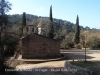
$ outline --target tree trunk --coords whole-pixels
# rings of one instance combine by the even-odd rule
[[[3,51],[3,47],[1,39],[2,39],[1,36],[1,31],[0,34],[0,72],[4,72],[5,71],[4,62]]]
[[[86,61],[86,46],[85,48],[85,63]]]

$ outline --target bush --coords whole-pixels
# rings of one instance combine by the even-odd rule
[[[60,48],[64,49],[69,48],[70,48],[67,44],[66,42],[62,42],[60,46]]]
[[[68,42],[67,45],[71,48],[73,48],[74,47],[74,43],[72,42]]]
[[[72,48],[74,45],[74,43],[73,42],[69,42],[63,41],[62,40],[61,45],[60,47],[64,49],[68,48]]]
[[[74,47],[78,49],[81,49],[82,47],[81,43],[77,44],[75,44]]]
[[[17,49],[19,39],[16,37],[9,34],[5,34],[7,35],[3,36],[3,40],[2,41],[4,45],[5,49],[5,53],[6,57],[8,55],[14,55],[14,53]]]

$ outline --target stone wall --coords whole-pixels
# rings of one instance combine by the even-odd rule
[[[22,58],[25,59],[23,58],[27,59],[31,59],[36,58],[34,59],[39,58],[51,58],[60,57],[60,41],[59,41],[52,39],[46,37],[41,35],[35,34],[30,34],[32,35],[28,35],[27,37],[21,39],[21,43],[22,47],[21,46],[22,52]]]
[[[38,33],[38,28],[34,25],[26,25],[23,29],[23,36],[27,36],[27,35],[35,33]]]

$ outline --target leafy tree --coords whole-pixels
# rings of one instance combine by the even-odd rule
[[[13,56],[15,51],[19,48],[17,48],[18,46],[18,42],[19,40],[17,36],[14,35],[16,34],[8,33],[4,36],[3,37],[3,41],[5,45],[4,55],[5,57],[9,56]]]
[[[2,40],[2,36],[6,35],[5,34],[5,29],[8,22],[8,16],[6,15],[7,11],[8,13],[10,9],[11,11],[11,4],[6,0],[0,0],[0,71],[4,71],[4,66],[3,62],[4,58],[3,53],[4,47],[3,49],[4,45],[4,42]]]
[[[23,12],[21,24],[20,26],[19,37],[22,37],[23,33],[23,29],[25,25],[26,27],[26,18],[25,14],[26,16],[25,12]]]
[[[75,44],[78,44],[80,41],[80,33],[79,22],[79,18],[77,14],[76,24],[74,25],[76,25],[75,28],[75,36],[74,40]]]
[[[85,30],[89,30],[91,29],[87,26],[86,25]]]
[[[54,32],[53,24],[52,11],[52,5],[50,8],[50,18],[49,16],[50,20],[48,23],[49,23],[47,32],[46,36],[47,34],[47,37],[54,38],[53,34]]]

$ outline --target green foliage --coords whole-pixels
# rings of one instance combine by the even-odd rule
[[[22,19],[22,23],[21,24],[23,27],[26,26],[26,14],[27,13],[23,12]]]
[[[72,23],[68,21],[60,19],[53,18],[53,21],[54,33],[62,32],[64,31],[65,33],[65,30],[67,34],[66,35],[72,32],[75,32],[75,27],[74,23]],[[47,25],[49,24],[48,17],[39,17],[35,15],[27,14],[26,13],[26,18],[27,24],[37,25],[35,26],[37,26],[40,21],[39,19],[42,18],[43,19],[43,23],[42,21],[43,24],[43,27],[49,26]],[[8,20],[9,18],[10,23],[9,21],[11,27],[15,29],[14,30],[19,28],[19,27],[21,24],[20,23],[22,15],[18,14],[13,14],[15,15],[9,15]],[[95,29],[94,31],[94,29],[90,29],[91,33],[92,32],[96,31],[94,32],[100,31],[100,30]],[[80,30],[84,30],[86,29],[82,26],[80,26]],[[62,34],[63,33],[61,33],[61,34]]]
[[[69,48],[73,48],[74,44],[75,43],[71,42],[62,41],[61,44],[60,48],[66,49]]]
[[[26,16],[25,12],[23,12],[21,25],[20,24],[19,31],[19,37],[22,37],[23,33],[23,29],[25,25],[26,27],[26,18],[25,14]]]
[[[19,27],[19,37],[21,38],[23,34],[23,26],[21,24]]]
[[[54,39],[59,40],[60,40],[60,36],[58,35],[57,34],[54,38]]]
[[[65,41],[64,39],[66,39],[66,43],[67,42],[74,42],[74,37],[76,36],[73,36],[76,28],[76,24],[71,23],[71,22],[60,19],[53,18],[53,22],[52,25],[53,23],[54,32],[53,33],[54,39],[60,40],[60,38],[62,42],[64,40]],[[26,14],[26,18],[27,24],[37,25],[35,26],[37,26],[40,21],[41,18],[43,19],[42,24],[43,28],[44,26],[44,32],[45,30],[44,35],[45,36],[49,36],[50,32],[49,34],[50,30],[50,27],[49,29],[50,25],[50,20],[48,20],[48,17],[43,17],[39,17],[35,15]],[[91,48],[95,48],[98,47],[99,49],[100,45],[99,47],[99,42],[98,42],[100,39],[99,40],[100,37],[96,37],[99,39],[97,39],[94,41],[92,41],[96,38],[95,37],[91,37],[92,35],[94,36],[99,36],[100,35],[99,32],[100,34],[100,29],[93,29],[95,28],[91,29],[89,27],[85,27],[85,28],[82,26],[78,27],[80,28],[80,34],[84,32],[84,30],[86,30],[90,32],[90,34],[87,35],[90,35],[91,34],[91,36],[88,36],[89,39],[86,40],[88,40],[86,46]],[[12,27],[13,30],[17,30],[14,32],[19,32],[18,27],[19,29],[19,25],[21,28],[20,24],[21,26],[20,22],[21,18],[22,15],[16,14],[14,15],[9,15],[10,25],[9,27]],[[85,41],[84,37],[85,37],[85,34],[82,34],[83,36],[80,36],[80,42],[83,48],[85,45],[83,45],[84,41]],[[96,34],[98,35],[93,35],[95,34]],[[63,36],[64,38],[61,37]]]
[[[18,37],[14,36],[16,35],[11,35],[11,33],[9,34],[5,34],[2,38],[4,39],[2,40],[5,47],[6,47],[5,49],[5,53],[6,57],[8,55],[14,55],[15,52],[18,48],[18,44],[19,40]]]
[[[0,22],[1,32],[3,29],[3,24],[7,25],[8,19],[7,15],[5,14],[10,10],[11,10],[10,6],[12,5],[6,0],[0,0]]]
[[[77,14],[76,24],[75,31],[75,36],[74,40],[75,44],[78,44],[80,41],[80,33],[79,22],[79,18]]]
[[[85,30],[89,30],[91,29],[87,26],[86,25]]]
[[[46,35],[46,36],[50,38],[54,38],[54,33],[53,35],[54,31],[53,24],[52,11],[52,5],[50,8],[50,18],[49,16],[50,19],[49,24],[47,28],[48,29]]]
[[[85,48],[96,49],[100,49],[100,32],[95,32],[95,33],[90,31],[93,31],[91,30],[87,31],[85,31],[81,32],[80,38],[80,42],[83,48],[84,48],[87,47]]]
[[[0,65],[0,71],[4,71],[5,67],[4,69],[4,62],[3,64],[4,60],[4,52],[3,54],[4,50],[4,47],[3,49],[4,45],[4,41],[1,40],[3,40],[2,37],[3,35],[4,37],[6,30],[5,31],[6,27],[6,26],[8,23],[8,17],[6,13],[10,11],[8,10],[11,10],[11,4],[6,0],[0,0],[0,63],[1,67]]]
[[[52,6],[51,4],[50,11],[50,18],[49,16],[51,23],[53,21],[52,14]]]
[[[64,38],[62,36],[58,35],[57,35],[53,38],[57,40],[62,40]]]
[[[95,69],[98,67],[95,67],[97,61],[93,62],[95,61],[91,62],[93,61],[85,61],[87,62],[83,61],[76,61],[73,63],[72,61],[71,64],[85,68],[90,69],[96,68]],[[99,63],[99,62],[98,61],[98,63]]]
[[[75,44],[74,47],[78,49],[81,49],[82,47],[81,43],[77,43],[79,44]]]
[[[54,33],[53,35],[54,31],[53,27],[52,22],[49,21],[49,23],[46,30],[46,36],[50,38],[54,38]]]
[[[49,36],[50,38],[54,38],[53,34],[54,32],[53,24],[52,11],[52,5],[50,8],[50,31]]]
[[[11,4],[6,0],[0,0],[0,8],[1,12],[0,13],[2,14],[4,14],[10,11],[8,10],[11,10]]]
[[[74,24],[68,21],[65,21],[60,19],[53,18],[53,23],[52,23],[53,24],[53,29],[54,29],[54,36],[55,34],[58,34],[59,31],[60,35],[62,35],[62,33],[65,33],[65,30],[67,33],[74,32],[74,29],[72,28],[74,26]],[[48,28],[46,27],[50,25],[50,21],[48,21],[48,17],[38,17],[39,16],[31,15],[31,14],[26,14],[26,21],[27,21],[27,24],[32,24],[32,25],[36,25],[37,27],[38,23],[41,21],[39,19],[41,19],[42,18],[43,19],[43,22],[42,23],[43,23],[43,27],[45,28],[45,33],[46,33],[47,30],[49,31]],[[10,26],[15,30],[17,29],[17,31],[20,31],[18,29],[20,27],[21,24],[20,25],[21,15],[18,14],[15,14],[15,15],[9,15]],[[63,27],[64,24],[65,28]],[[46,28],[48,29],[46,30]],[[63,30],[62,28],[64,28]],[[46,34],[45,34],[46,35]]]
[[[48,22],[45,28],[46,36],[49,37],[50,37],[50,36],[51,24],[50,20],[46,21]]]
[[[64,49],[69,48],[70,48],[67,43],[68,42],[62,41],[64,42],[61,42],[60,48]]]
[[[5,59],[4,58],[8,58],[9,56],[13,56],[15,52],[18,48],[18,42],[19,40],[17,36],[14,35],[16,34],[8,33],[8,32],[3,36],[2,37],[2,41],[1,41],[3,48],[3,53],[2,51],[3,59],[0,61],[0,65],[1,65],[2,64],[0,67],[1,68],[2,66],[2,69],[3,70],[5,70],[5,66],[7,66],[3,63],[5,63]],[[1,69],[0,69],[0,72],[1,70]]]

